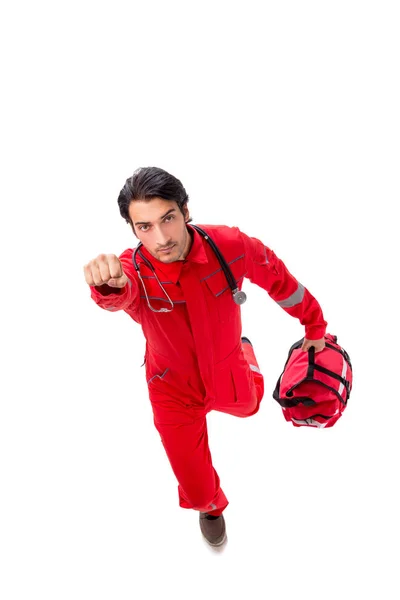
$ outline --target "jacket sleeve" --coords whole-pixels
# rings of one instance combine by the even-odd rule
[[[239,230],[240,235],[244,245],[246,269],[246,277],[251,281],[267,291],[271,298],[289,314],[299,319],[300,323],[305,326],[305,338],[312,340],[321,339],[325,335],[327,323],[324,319],[321,307],[317,301],[310,293],[288,270],[282,260],[277,257],[273,251],[256,238],[248,236]]]
[[[127,249],[118,257],[122,264],[123,270],[128,278],[127,284],[122,288],[114,288],[105,284],[101,286],[90,286],[91,293],[91,297],[97,305],[106,310],[113,312],[126,309],[137,310],[140,302],[139,284],[137,279],[133,276],[133,267],[131,259],[133,249]]]

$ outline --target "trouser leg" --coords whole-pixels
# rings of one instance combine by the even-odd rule
[[[154,391],[154,386],[150,395],[154,416],[154,423],[159,433],[172,469],[178,481],[179,505],[184,508],[190,508],[218,516],[228,505],[228,501],[220,485],[220,479],[213,466],[208,441],[206,414],[198,401],[191,405],[192,398],[183,396],[178,399],[172,387],[169,392]],[[244,343],[237,362],[224,371],[218,381],[217,397],[214,406],[209,408],[237,416],[244,417],[251,416],[258,411],[264,392],[264,381],[251,344]],[[179,390],[179,385],[174,386]]]
[[[245,342],[242,345],[244,355],[246,360],[249,365],[251,372],[252,379],[255,389],[257,404],[255,410],[248,415],[249,417],[258,412],[262,398],[263,400],[264,393],[264,378],[260,370],[258,362],[255,355],[254,350],[251,344]]]
[[[212,409],[235,416],[242,417],[248,417],[253,415],[258,412],[264,393],[264,379],[262,375],[252,346],[248,343],[243,343],[237,353],[228,364],[218,371],[216,379],[216,399]]]
[[[206,415],[191,419],[186,418],[180,424],[160,423],[155,416],[154,422],[160,436],[172,469],[178,481],[178,487],[179,503],[182,508],[189,508],[204,512],[218,511],[222,512],[229,503],[220,485],[219,477],[213,466],[208,441]]]

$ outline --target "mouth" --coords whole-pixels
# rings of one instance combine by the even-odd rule
[[[168,253],[174,248],[175,244],[173,244],[173,245],[165,249],[159,251],[162,253],[166,253],[164,254]]]

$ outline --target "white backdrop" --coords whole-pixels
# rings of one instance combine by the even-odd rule
[[[319,599],[375,597],[398,600],[400,591],[397,573],[399,528],[398,443],[398,221],[393,212],[399,197],[399,21],[396,1],[287,2],[37,2],[6,3],[1,21],[2,78],[1,111],[2,165],[0,226],[3,269],[1,301],[2,387],[0,410],[0,595],[2,600],[27,599],[193,598]],[[346,413],[331,430],[296,429],[287,423],[271,395],[292,343],[304,335],[301,325],[273,303],[266,292],[246,281],[247,303],[242,307],[243,333],[251,339],[265,379],[265,395],[259,414],[248,420],[212,412],[208,419],[213,460],[230,503],[225,513],[229,543],[217,553],[201,539],[197,513],[179,508],[177,486],[154,425],[142,365],[145,343],[141,328],[124,313],[111,314],[96,307],[84,282],[83,265],[101,252],[118,254],[137,242],[118,210],[117,196],[127,177],[139,166],[159,166],[176,175],[187,189],[193,224],[233,224],[270,246],[321,304],[329,329],[348,352],[354,365],[354,387]]]

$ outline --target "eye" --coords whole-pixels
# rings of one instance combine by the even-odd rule
[[[169,215],[164,219],[164,222],[168,221],[166,220],[169,219],[174,219],[175,217],[175,215],[171,215],[173,214]],[[145,232],[147,231],[142,228],[148,227],[148,225],[144,225],[137,228],[141,231]]]

